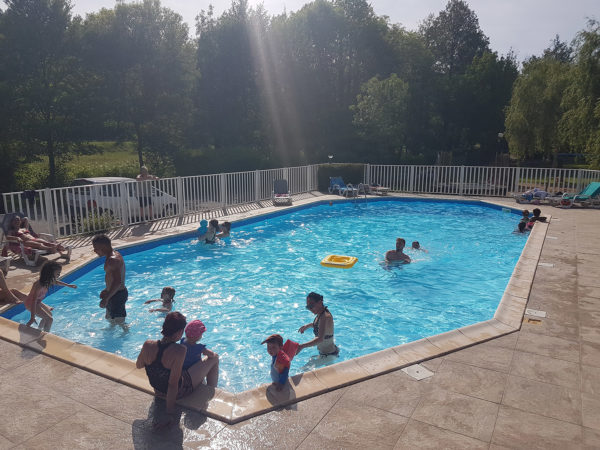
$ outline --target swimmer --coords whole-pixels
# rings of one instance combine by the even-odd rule
[[[215,240],[217,236],[217,234],[219,230],[219,224],[217,219],[212,219],[209,223],[207,230],[203,235],[199,236],[200,241],[204,240],[206,244],[207,243],[211,243],[209,244],[215,243]]]
[[[405,240],[402,238],[396,238],[396,249],[387,251],[385,255],[385,260],[389,262],[395,262],[410,263],[411,261],[410,257],[403,252],[405,245]]]
[[[417,241],[413,241],[411,247],[414,250],[418,250],[422,251],[426,253],[428,253],[428,251],[422,247],[421,247],[419,242]]]
[[[227,221],[226,221],[219,225],[219,228],[220,232],[214,237],[218,238],[223,239],[221,238],[229,237],[231,228],[231,223]]]
[[[175,290],[173,287],[167,286],[162,289],[161,295],[159,299],[153,299],[145,301],[144,304],[147,304],[155,302],[162,302],[162,306],[158,308],[153,308],[148,311],[151,312],[171,312],[174,301]]]

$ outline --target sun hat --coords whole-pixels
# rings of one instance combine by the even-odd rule
[[[266,343],[269,342],[276,342],[279,346],[283,346],[283,339],[281,335],[277,334],[272,334],[261,343],[261,345]]]
[[[193,320],[186,325],[185,332],[187,338],[194,339],[199,338],[206,330],[206,328],[202,321],[198,320]]]

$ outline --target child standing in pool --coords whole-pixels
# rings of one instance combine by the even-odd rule
[[[218,358],[218,354],[206,348],[206,345],[199,343],[206,329],[206,328],[202,321],[198,320],[192,320],[185,328],[185,333],[186,337],[181,339],[180,343],[184,345],[187,349],[183,365],[183,370],[186,370],[199,361],[201,361],[203,355],[207,356],[207,358]]]
[[[38,327],[44,331],[49,331],[53,321],[52,312],[53,308],[41,302],[46,295],[50,286],[54,284],[74,288],[78,287],[72,284],[68,284],[58,280],[62,269],[61,265],[54,261],[47,261],[41,268],[39,280],[34,283],[28,296],[24,301],[25,307],[31,314],[30,320],[25,324],[30,327],[33,323],[37,323],[35,319],[36,316],[42,318]]]
[[[149,309],[149,312],[165,312],[167,313],[171,311],[174,302],[175,288],[168,286],[163,288],[161,294],[160,299],[147,300],[144,304],[148,304],[154,302],[162,302],[162,307]]]

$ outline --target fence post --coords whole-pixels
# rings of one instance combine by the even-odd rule
[[[464,191],[464,173],[465,169],[464,165],[462,166],[460,166],[459,177],[459,195],[462,196]]]
[[[177,206],[178,212],[177,210],[177,215],[181,218],[183,218],[185,214],[185,201],[183,189],[183,181],[181,177],[176,177],[176,190]]]
[[[520,167],[516,167],[515,170],[514,174],[513,187],[512,189],[513,193],[517,193],[519,191],[520,175]]]
[[[582,169],[578,169],[577,174],[577,186],[575,192],[580,192],[582,189]]]
[[[370,186],[370,164],[366,163],[364,167],[364,183],[366,186]]]
[[[56,234],[53,206],[52,201],[51,188],[45,188],[44,191],[45,214],[46,216],[48,233],[52,235],[57,235]]]
[[[119,182],[120,199],[120,203],[121,225],[124,226],[129,226],[128,196],[129,198],[128,187],[124,181]]]
[[[261,199],[261,191],[260,178],[260,174],[259,170],[255,170],[254,172],[255,196],[255,202],[257,202],[258,203]]]
[[[409,192],[414,192],[414,187],[415,175],[414,177],[415,166],[413,165],[410,166],[409,183]],[[402,190],[400,189],[399,189],[400,191]]]
[[[220,202],[223,208],[224,207],[225,207],[227,203],[227,183],[226,174],[221,172],[220,177]]]

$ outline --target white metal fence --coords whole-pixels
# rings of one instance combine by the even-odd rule
[[[38,231],[46,231],[58,237],[64,237],[94,232],[160,218],[181,217],[191,214],[208,212],[223,208],[267,200],[272,196],[273,180],[286,178],[291,195],[318,190],[318,165],[196,176],[169,178],[140,182],[132,181],[76,186],[1,194],[6,212],[22,212],[30,218]],[[504,196],[536,187],[554,194],[561,192],[579,192],[591,181],[600,181],[600,171],[573,169],[461,166],[431,166],[373,165],[365,164],[364,169],[364,183],[384,186],[395,192],[488,196]]]
[[[536,187],[553,194],[569,192],[579,192],[589,183],[593,181],[600,181],[600,171],[580,169],[564,169],[542,168],[464,166],[412,166],[370,165],[366,164],[365,169],[365,183],[372,184],[379,184],[397,192],[445,194],[485,196],[506,196],[514,192],[522,192]]]
[[[21,212],[30,218],[36,230],[50,233],[58,237],[63,237],[96,232],[146,221],[212,211],[231,206],[267,200],[272,197],[273,181],[277,179],[287,179],[291,195],[317,190],[317,179],[318,165],[298,167],[161,179],[141,182],[131,180],[90,185],[86,185],[1,194],[6,213]]]

